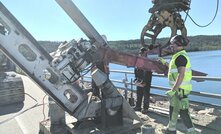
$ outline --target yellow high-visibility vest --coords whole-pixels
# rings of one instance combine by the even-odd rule
[[[192,73],[190,61],[188,56],[185,50],[181,50],[183,51],[180,51],[173,55],[169,65],[169,69],[168,74],[169,84],[171,87],[175,84],[178,74],[178,69],[176,65],[175,66],[175,61],[178,56],[183,55],[187,60],[186,68],[185,70],[183,82],[181,84],[179,88],[184,89],[184,95],[189,94],[192,89],[192,85],[191,81],[192,77]]]

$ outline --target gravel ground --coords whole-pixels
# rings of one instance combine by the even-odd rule
[[[212,107],[202,105],[198,104],[192,104],[191,102],[189,111],[190,111],[192,119],[195,125],[197,133],[210,134],[220,134],[221,130],[220,125],[221,127],[221,109],[219,109]],[[169,103],[167,99],[168,98],[157,96],[152,96],[151,99],[149,114],[145,115],[140,112],[136,112],[139,116],[144,122],[144,124],[148,124],[155,128],[155,133],[158,134],[163,134],[162,129],[167,125],[168,121],[168,116],[169,112],[168,107],[169,109]],[[186,132],[186,128],[182,122],[180,118],[177,125],[178,134],[182,134]]]
[[[208,134],[220,134],[221,130],[221,109],[216,108],[211,106],[207,106],[202,104],[195,104],[191,103],[189,111],[190,111],[193,122],[196,128],[197,133]],[[169,108],[169,103],[167,98],[165,97],[160,96],[152,95],[150,99],[150,106],[149,111],[147,114],[143,114],[140,112],[136,112],[137,115],[143,120],[144,124],[146,124],[150,125],[155,129],[155,133],[157,134],[161,134],[165,133],[161,130],[166,127],[168,122]],[[186,133],[186,128],[182,122],[180,118],[178,121],[177,128],[177,134],[182,134]],[[133,96],[135,102],[136,100],[136,93],[133,93]],[[118,91],[124,96],[125,92],[121,90]],[[128,90],[127,97],[130,98],[131,94]],[[137,133],[137,134],[142,132],[134,132]],[[86,86],[90,86],[90,83],[89,85]]]

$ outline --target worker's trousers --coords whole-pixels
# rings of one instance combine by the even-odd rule
[[[149,103],[150,99],[150,85],[146,85],[145,87],[137,87],[137,98],[136,107],[141,108],[142,100],[143,99],[144,99],[143,102],[143,108],[145,109],[149,109],[149,105],[150,101]]]
[[[180,116],[183,121],[183,122],[187,128],[187,134],[195,134],[196,132],[189,113],[189,101],[187,95],[183,95],[180,98],[179,91],[177,91],[174,96],[171,97],[170,100],[169,119],[168,130],[172,131],[176,131],[176,127],[178,116],[179,113],[180,115]]]

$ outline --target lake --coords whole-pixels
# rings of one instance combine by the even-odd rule
[[[190,62],[191,60],[192,69],[195,70],[203,72],[208,74],[208,77],[220,77],[221,79],[221,50],[217,50],[215,51],[207,51],[189,52]],[[217,82],[209,81],[199,82],[193,81],[193,89],[194,91],[203,92],[213,93],[220,94],[221,96],[221,80],[220,82],[216,81]],[[163,86],[169,87],[168,82],[169,81],[165,78],[153,77],[152,81],[152,85]],[[204,97],[190,96],[191,101],[192,100],[197,100],[199,101],[213,103],[221,105],[221,101],[217,99],[208,99]],[[110,70],[125,70],[132,71],[135,69],[130,67],[128,68],[124,66],[114,64],[110,64]],[[110,79],[116,79],[121,80],[124,78],[124,74],[111,73],[110,75]],[[164,94],[164,91],[154,90],[156,89],[151,89],[152,94],[153,93]],[[134,79],[134,75],[128,75],[128,80]],[[118,83],[117,86],[121,86]],[[135,86],[134,89],[135,91]]]

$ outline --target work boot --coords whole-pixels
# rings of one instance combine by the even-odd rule
[[[141,113],[143,114],[147,114],[148,113],[148,109],[144,108],[146,109],[142,109]]]
[[[186,134],[196,134],[196,131],[194,127],[188,129]]]
[[[141,111],[141,107],[134,107],[134,109],[133,107],[134,111]]]
[[[169,128],[163,128],[162,131],[163,134],[176,134],[176,130],[172,130],[174,131],[167,129]]]

